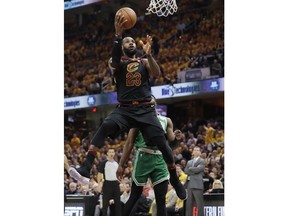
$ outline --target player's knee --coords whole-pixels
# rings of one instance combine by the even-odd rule
[[[118,127],[116,123],[111,120],[107,119],[105,119],[101,125],[100,129],[98,130],[102,130],[106,135],[110,134],[110,133],[115,131],[117,128]]]
[[[109,127],[111,121],[106,119],[102,122],[101,127],[103,130],[107,130]]]

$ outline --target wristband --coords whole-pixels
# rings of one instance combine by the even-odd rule
[[[118,39],[122,39],[122,36],[117,34],[115,34],[115,37]]]

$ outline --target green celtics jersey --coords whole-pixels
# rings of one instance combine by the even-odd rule
[[[137,148],[142,147],[151,149],[156,150],[157,150],[159,149],[155,146],[147,146],[145,142],[141,132],[139,131],[134,143],[135,147]],[[166,133],[167,123],[167,118],[163,116],[159,115],[157,115],[158,119],[160,122],[163,129],[166,135],[167,131]]]

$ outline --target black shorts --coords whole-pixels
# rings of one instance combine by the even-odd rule
[[[127,131],[131,128],[139,128],[141,131],[146,143],[148,143],[151,138],[153,137],[160,136],[164,136],[164,131],[157,117],[157,114],[155,110],[155,106],[150,104],[142,104],[144,105],[139,105],[121,106],[116,107],[114,111],[109,115],[108,115],[106,119],[109,120],[109,119],[113,121],[119,126],[121,131]]]

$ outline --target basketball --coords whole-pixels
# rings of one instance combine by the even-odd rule
[[[120,11],[121,12],[123,16],[124,14],[125,19],[127,19],[127,20],[124,24],[124,29],[130,29],[135,25],[137,20],[137,16],[134,10],[128,7],[122,7],[124,8],[120,8],[116,13],[117,15]]]

